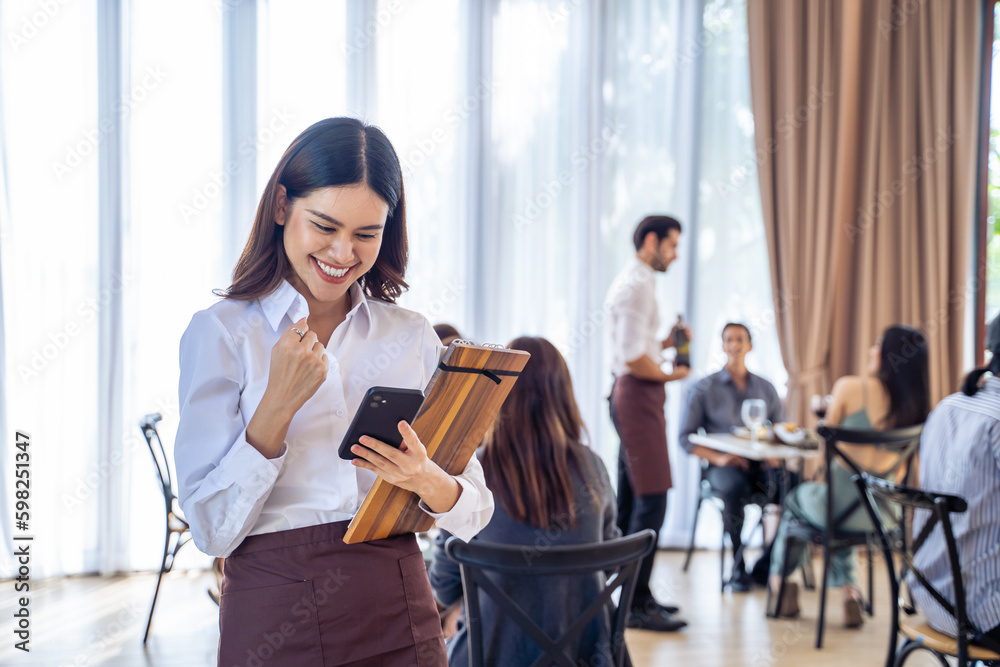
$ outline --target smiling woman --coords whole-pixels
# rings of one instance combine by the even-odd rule
[[[382,236],[388,214],[388,204],[365,185],[321,188],[294,202],[289,200],[285,186],[278,186],[277,212],[275,223],[282,227],[285,251],[294,271],[288,280],[309,304],[310,327],[318,333],[321,341],[325,344],[336,325],[345,318],[349,308],[348,288],[354,281],[368,273],[376,263],[382,243]]]
[[[397,425],[405,443],[397,450],[367,439],[352,462],[341,460],[336,451],[368,386],[357,383],[367,360],[392,348],[395,359],[371,379],[371,384],[423,390],[438,363],[439,340],[426,319],[393,303],[405,288],[406,248],[405,204],[400,166],[394,149],[380,130],[350,118],[332,118],[308,127],[287,149],[265,188],[248,242],[223,300],[194,316],[181,342],[180,419],[175,445],[179,498],[197,546],[207,554],[226,557],[220,604],[220,664],[236,664],[263,646],[269,664],[290,665],[378,660],[385,665],[445,665],[443,638],[421,554],[413,534],[348,546],[343,541],[346,528],[377,476],[421,496],[421,507],[448,530],[468,540],[490,520],[494,504],[475,458],[459,476],[450,476],[427,457],[424,446],[404,421]],[[338,605],[325,604],[326,591],[336,591]],[[265,637],[282,637],[278,647],[260,642]],[[341,617],[350,608],[352,623]]]

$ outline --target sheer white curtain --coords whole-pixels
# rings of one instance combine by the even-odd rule
[[[465,261],[469,230],[463,215],[470,174],[464,169],[469,122],[491,95],[489,85],[466,91],[468,39],[467,4],[458,0],[412,0],[406,3],[381,0],[366,27],[378,26],[374,91],[375,106],[370,119],[388,134],[402,160],[406,193],[410,259],[406,279],[411,288],[400,300],[400,304],[424,314],[434,323],[449,322],[470,338],[476,339],[465,310],[468,286]]]
[[[5,28],[0,54],[4,131],[0,144],[6,156],[9,216],[0,245],[5,315],[4,343],[7,362],[3,398],[9,420],[2,438],[11,441],[14,428],[31,434],[31,517],[28,533],[34,535],[32,577],[98,569],[98,493],[104,481],[98,457],[97,384],[98,317],[114,295],[99,291],[97,230],[98,146],[104,137],[97,121],[96,3],[90,0],[60,5],[58,16],[41,24],[37,3],[26,0],[0,3],[0,22]],[[9,449],[3,465],[4,474],[13,469],[13,456]],[[14,564],[6,563],[0,576],[10,575]]]
[[[7,387],[6,360],[7,356],[4,296],[3,268],[6,263],[3,251],[10,234],[10,209],[8,199],[7,152],[0,149],[0,396],[7,396]],[[13,550],[13,539],[14,523],[8,520],[0,523],[0,538],[4,543],[0,550],[0,577],[11,569]],[[5,475],[0,482],[0,514],[5,517],[12,517],[15,510],[15,498],[11,491],[11,486],[14,482],[13,478]],[[8,438],[1,438],[0,443],[0,461],[4,461],[4,468],[19,471],[14,466],[16,451]],[[0,399],[0,433],[9,433],[7,417],[7,404],[5,400]],[[0,85],[0,138],[5,137],[5,108],[3,102],[3,89]],[[0,76],[2,76],[3,66],[8,54],[0,48]],[[0,31],[4,30],[6,17],[0,11]]]
[[[769,156],[755,154],[750,97],[745,0],[710,0],[705,3],[700,32],[691,47],[701,52],[701,99],[698,112],[701,119],[697,193],[698,225],[693,243],[689,314],[695,334],[692,349],[693,371],[686,384],[720,369],[726,361],[721,346],[721,329],[727,321],[744,322],[752,332],[753,348],[746,361],[750,370],[773,382],[780,396],[785,396],[787,378],[777,341],[766,244],[757,181],[757,165]],[[699,529],[701,543],[715,547],[722,527],[719,513],[709,511],[700,518]],[[682,534],[688,534],[696,490],[686,488],[675,504],[683,514],[675,525],[684,527]],[[688,456],[686,481],[697,481],[697,463]]]
[[[606,154],[601,228],[607,261],[600,263],[605,285],[609,284],[628,256],[635,253],[631,235],[637,223],[648,213],[664,213],[676,216],[684,226],[677,259],[656,284],[663,337],[668,333],[678,314],[690,318],[689,297],[698,221],[695,190],[700,156],[698,129],[700,117],[700,53],[689,51],[701,28],[700,3],[663,0],[649,3],[614,2],[608,4],[606,28],[606,90],[610,88],[607,107],[620,126],[620,141]],[[674,488],[669,494],[666,526],[660,537],[661,544],[680,544],[691,515],[682,499],[688,497],[694,481],[685,472],[686,456],[675,441],[683,383],[668,384],[667,416]],[[618,441],[605,410],[600,416],[605,458],[610,471],[617,468]],[[605,396],[610,388],[610,352],[605,348],[602,378]]]
[[[120,3],[129,76],[122,82],[123,173],[98,173],[98,79],[95,1],[60,4],[58,17],[0,46],[0,100],[10,216],[0,220],[6,432],[24,429],[33,435],[33,529],[38,539],[37,575],[98,571],[107,552],[124,540],[114,568],[154,568],[158,565],[162,509],[137,419],[149,411],[163,412],[162,434],[170,448],[176,427],[177,343],[193,312],[213,302],[212,289],[226,286],[265,180],[292,138],[313,121],[354,111],[385,128],[404,161],[410,220],[412,290],[401,301],[435,321],[450,321],[473,339],[501,343],[521,334],[546,335],[566,354],[592,443],[614,475],[618,442],[607,418],[608,365],[602,304],[609,283],[630,252],[633,225],[648,212],[674,213],[685,225],[679,259],[657,283],[665,331],[679,312],[692,321],[695,376],[719,367],[718,331],[724,320],[743,319],[755,333],[750,365],[782,386],[781,364],[768,314],[770,296],[752,153],[744,0],[681,1],[429,0],[245,0],[238,2]],[[670,434],[676,481],[663,542],[681,544],[689,530],[696,473]],[[102,239],[121,243],[122,276],[116,285],[98,270],[98,190],[112,180],[124,208],[116,226],[101,228]],[[117,421],[101,427],[97,418],[102,389],[96,351],[103,345],[120,356],[118,398],[101,398]],[[38,13],[33,0],[0,3],[0,23],[19,36]],[[676,431],[683,387],[670,387],[669,427]],[[206,563],[192,548],[178,566]],[[122,313],[98,328],[111,303]]]
[[[347,75],[361,43],[348,44],[345,0],[262,0],[258,19],[257,70],[257,104],[258,130],[256,134],[246,138],[247,150],[251,150],[257,155],[257,199],[284,151],[295,137],[308,126],[322,119],[345,114],[347,110]],[[251,221],[247,220],[247,233]]]
[[[130,549],[128,566],[133,569],[157,569],[162,555],[163,500],[156,484],[155,470],[137,423],[144,414],[158,412],[164,417],[158,428],[171,458],[177,419],[178,342],[194,311],[215,301],[210,289],[227,286],[230,269],[227,229],[223,219],[223,197],[238,172],[226,166],[222,153],[222,111],[221,14],[211,5],[195,0],[169,3],[134,3],[130,10],[131,97],[137,101],[130,119],[130,241],[125,257],[129,279],[126,302],[127,389],[125,393],[123,454],[130,472],[123,520],[127,520]],[[195,549],[183,550],[178,568],[194,562]],[[185,49],[174,48],[178,34],[185,34]]]

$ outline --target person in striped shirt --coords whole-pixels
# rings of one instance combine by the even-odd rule
[[[968,620],[994,642],[1000,642],[1000,319],[999,315],[989,326],[986,343],[993,356],[988,366],[974,371],[966,377],[962,390],[945,398],[929,415],[920,443],[920,488],[961,496],[968,502],[967,512],[951,515],[963,579]],[[935,528],[914,556],[914,564],[927,578],[929,583],[954,604],[954,596],[946,543],[940,528]],[[911,574],[908,581],[914,601],[932,627],[955,637],[957,629],[955,618],[941,607]],[[914,517],[913,534],[918,535],[929,517],[927,511],[918,511]]]

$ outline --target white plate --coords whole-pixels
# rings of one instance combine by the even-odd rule
[[[791,431],[786,428],[784,424],[778,424],[774,429],[774,433],[779,440],[785,444],[790,445],[797,445],[802,443],[806,437],[806,433],[804,429],[797,427]]]
[[[748,428],[740,426],[731,427],[732,435],[750,440],[751,436],[750,430]],[[773,436],[772,430],[770,426],[760,427],[760,430],[758,436],[759,441],[764,442],[771,440]]]

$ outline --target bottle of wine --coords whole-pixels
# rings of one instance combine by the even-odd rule
[[[676,355],[674,361],[674,365],[686,366],[690,367],[689,346],[689,340],[685,331],[683,321],[682,315],[678,315],[677,323],[675,325],[672,332],[673,340],[676,351]]]

